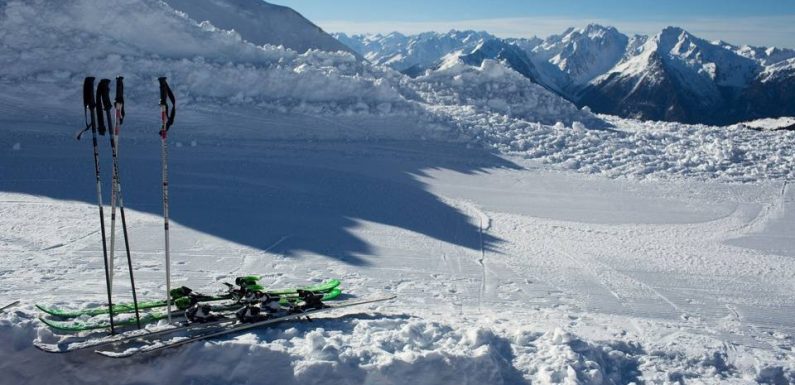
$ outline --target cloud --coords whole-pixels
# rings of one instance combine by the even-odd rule
[[[316,21],[325,31],[352,33],[387,33],[395,31],[407,34],[413,34],[430,31],[445,32],[453,29],[464,30],[468,29],[484,30],[501,37],[525,37],[538,36],[543,37],[563,32],[567,27],[582,27],[590,23],[614,26],[626,34],[636,34],[653,35],[667,26],[679,26],[700,37],[710,40],[722,40],[739,45],[771,46],[795,48],[795,42],[792,38],[795,34],[795,15],[783,15],[781,16],[707,18],[631,20],[591,19],[578,18],[530,17],[482,19],[450,21],[406,22],[383,21],[359,22],[336,20]]]

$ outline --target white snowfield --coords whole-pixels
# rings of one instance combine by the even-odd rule
[[[237,34],[188,17],[155,0],[107,0],[101,8],[91,1],[0,0],[0,261],[0,307],[21,298],[21,304],[0,313],[0,383],[5,384],[613,384],[795,384],[795,208],[793,132],[621,120],[580,110],[493,60],[468,69],[454,61],[415,80],[359,61],[351,54],[315,51],[299,54],[286,48],[252,45]],[[170,134],[170,185],[173,283],[211,294],[241,274],[261,274],[266,287],[289,287],[339,277],[347,298],[365,298],[387,292],[399,295],[395,301],[334,312],[310,322],[293,322],[194,344],[154,355],[115,361],[92,353],[45,354],[32,346],[100,337],[57,334],[39,322],[35,302],[74,308],[103,305],[105,290],[90,140],[75,141],[72,134],[84,125],[79,90],[87,74],[105,77],[126,76],[127,115],[121,141],[121,172],[139,298],[160,299],[164,292],[157,93],[155,77],[166,74],[177,95],[177,120]],[[117,241],[114,299],[121,302],[131,299],[123,249]],[[109,201],[110,160],[107,137],[100,137],[105,200]]]

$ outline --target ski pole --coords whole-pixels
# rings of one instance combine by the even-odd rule
[[[110,244],[108,252],[109,288],[112,297],[114,275],[115,271],[114,267],[115,257],[114,259],[115,241],[115,230],[116,192],[116,178],[115,169],[112,168],[112,174],[111,178],[112,182],[111,191],[111,223]],[[96,102],[96,112],[101,135],[104,135],[106,129],[105,110],[109,108],[103,104],[106,88],[109,90],[109,79],[101,79],[97,87]],[[107,121],[107,129],[111,128],[111,122],[108,114]],[[109,137],[112,142],[113,139],[112,133]]]
[[[174,121],[175,115],[175,98],[173,93],[167,83],[167,77],[158,78],[159,84],[160,96],[161,118],[162,124],[160,132],[161,140],[162,182],[165,242],[166,285],[166,294],[168,321],[171,324],[171,305],[170,284],[171,274],[170,270],[169,237],[168,198],[168,174],[167,161],[168,157],[167,142],[167,133]],[[171,108],[170,115],[166,97],[171,101]]]
[[[8,309],[20,303],[20,301],[18,300],[15,301],[7,305],[0,307],[0,313],[1,313],[7,309]]]
[[[96,183],[96,188],[100,218],[100,226],[102,242],[103,256],[108,304],[111,334],[115,334],[115,330],[113,316],[113,308],[111,292],[110,273],[108,263],[108,258],[104,220],[104,216],[102,200],[97,133],[98,129],[103,136],[105,132],[105,128],[103,123],[101,114],[95,113],[96,106],[93,91],[95,77],[86,77],[84,83],[84,109],[86,117],[90,112],[90,125],[88,117],[86,120],[86,127],[77,137],[78,141],[83,133],[90,128],[92,133],[93,147],[93,154],[95,167]],[[97,115],[100,117],[99,128],[97,124]]]
[[[140,315],[137,299],[137,294],[132,266],[128,232],[126,222],[120,176],[118,154],[118,139],[123,121],[124,114],[123,89],[123,77],[117,77],[116,82],[115,116],[114,127],[110,136],[110,143],[112,152],[113,168],[114,194],[120,210],[124,240],[132,293],[137,325],[139,329],[141,328]],[[110,124],[110,111],[111,107],[110,96],[110,80],[104,79],[100,82],[102,89],[102,106],[105,111],[109,126]],[[111,234],[111,245],[113,245],[114,234]],[[111,249],[111,261],[113,254],[113,249]],[[112,213],[112,220],[115,218]],[[113,230],[113,223],[111,227]]]

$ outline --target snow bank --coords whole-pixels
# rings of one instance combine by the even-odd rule
[[[458,54],[453,54],[447,57],[439,69],[416,79],[414,83],[427,102],[433,105],[452,106],[473,106],[475,111],[486,111],[498,113],[508,117],[549,124],[554,124],[560,120],[570,125],[575,121],[587,121],[597,124],[598,119],[589,112],[580,110],[570,102],[538,85],[512,69],[497,61],[488,59],[482,61],[479,67],[470,66],[461,61]]]
[[[244,42],[236,32],[221,30],[208,23],[199,24],[161,2],[152,0],[109,0],[100,7],[91,0],[73,0],[54,3],[42,0],[29,1],[8,1],[0,15],[0,61],[0,82],[10,89],[68,103],[79,96],[79,85],[86,73],[109,78],[124,73],[130,102],[148,103],[156,96],[155,77],[169,75],[182,106],[199,103],[259,105],[274,105],[296,112],[320,110],[328,114],[358,112],[380,112],[378,106],[388,102],[394,112],[407,105],[391,82],[390,75],[365,69],[352,54],[311,50],[302,55],[283,47],[259,46]]]
[[[651,178],[669,178],[688,177],[736,182],[752,182],[761,180],[792,179],[795,175],[795,131],[759,132],[734,126],[720,127],[660,122],[644,122],[607,116],[600,116],[612,125],[613,129],[592,129],[577,121],[569,125],[561,123],[550,125],[519,119],[512,119],[504,115],[473,109],[447,108],[451,125],[456,125],[464,137],[502,152],[539,160],[560,169],[612,177]]]
[[[4,355],[16,355],[13,367],[5,361],[0,364],[7,379],[26,379],[34,383],[56,381],[65,385],[103,383],[110,374],[118,384],[156,384],[165,381],[174,384],[355,384],[366,383],[389,384],[556,384],[613,385],[649,382],[660,383],[694,379],[713,384],[759,382],[786,383],[795,379],[792,366],[756,366],[743,364],[742,355],[726,350],[692,353],[671,344],[660,348],[646,349],[637,343],[618,338],[604,341],[589,341],[560,328],[540,332],[520,322],[504,321],[494,324],[469,319],[434,321],[403,315],[373,315],[355,314],[347,317],[318,319],[313,323],[290,323],[209,342],[198,343],[153,356],[121,360],[102,358],[89,352],[66,355],[45,355],[30,346],[30,339],[47,340],[53,338],[49,331],[38,328],[25,311],[19,311],[0,320],[0,352]],[[80,359],[81,365],[64,374],[54,368]]]
[[[752,121],[740,123],[734,126],[740,127],[744,127],[759,130],[782,130],[786,129],[791,130],[795,129],[795,117],[782,117],[778,118],[770,118],[760,119]]]

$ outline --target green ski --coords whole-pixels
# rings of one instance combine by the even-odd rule
[[[78,332],[105,329],[110,328],[110,323],[106,320],[88,320],[84,321],[78,320],[58,321],[40,317],[40,320],[51,328],[56,330],[70,332]],[[168,318],[167,312],[152,312],[150,313],[141,314],[141,323],[149,323]],[[114,327],[135,326],[136,320],[133,316],[119,319],[114,318]],[[226,304],[212,306],[212,310],[218,312],[228,312],[239,308],[243,305],[237,304]],[[336,287],[326,292],[322,299],[324,301],[333,300],[339,297],[342,293],[340,289]],[[290,293],[281,299],[281,304],[285,305],[294,300],[298,300],[297,293],[294,297]],[[178,317],[184,315],[182,311],[171,312],[172,317]]]
[[[63,309],[51,306],[36,304],[35,306],[43,312],[54,317],[67,318],[76,318],[84,316],[91,317],[108,313],[108,307],[100,307],[77,310],[71,310]],[[339,286],[341,282],[335,278],[322,283],[299,288],[266,290],[267,293],[273,295],[282,295],[297,294],[297,290],[311,291],[321,293],[326,293]],[[166,300],[139,301],[138,306],[140,310],[145,310],[163,307],[167,307]],[[133,303],[121,303],[113,305],[113,314],[131,313],[135,311]],[[208,302],[232,299],[230,294],[223,294],[221,295],[208,296],[202,300]],[[259,277],[248,276],[246,283],[250,283],[257,280]]]

